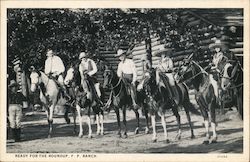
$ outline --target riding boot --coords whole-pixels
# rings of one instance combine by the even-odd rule
[[[14,141],[15,143],[16,139],[16,129],[15,128],[11,128],[11,132],[10,139]]]
[[[21,140],[21,128],[17,128],[16,131],[16,137],[15,142],[20,142]]]

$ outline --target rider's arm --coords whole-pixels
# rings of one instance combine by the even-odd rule
[[[169,59],[169,70],[173,71],[174,65],[173,60],[171,59]]]
[[[84,77],[84,74],[81,63],[79,66],[79,70],[81,78],[81,83],[82,85],[82,81]]]
[[[97,67],[94,61],[93,60],[89,60],[88,64],[89,63],[90,63],[92,67],[92,70],[88,72],[89,77],[90,76],[94,75],[97,71]]]
[[[133,78],[132,83],[135,83],[137,78],[136,68],[134,63],[131,59],[131,66],[133,74]]]
[[[118,77],[121,77],[122,73],[122,63],[121,61],[118,65],[117,74]]]
[[[56,60],[55,63],[53,63],[56,68],[55,74],[56,73],[58,75],[59,75],[65,71],[65,67],[63,62],[60,57],[57,56],[55,60]]]
[[[48,58],[45,62],[45,70],[44,71],[46,75],[50,73],[51,71],[51,69]]]

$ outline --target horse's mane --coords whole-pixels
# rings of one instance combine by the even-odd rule
[[[194,77],[195,81],[193,81],[193,85],[197,88],[202,85],[205,84],[206,80],[207,82],[208,77],[208,73],[196,62],[192,60],[192,64],[194,68],[192,72],[193,74],[193,76],[199,73],[200,73],[200,74]]]

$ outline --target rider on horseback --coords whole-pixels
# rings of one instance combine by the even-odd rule
[[[64,63],[63,62],[59,56],[54,55],[54,54],[53,50],[49,49],[48,49],[46,54],[47,58],[45,62],[45,74],[48,75],[49,78],[54,80],[59,86],[62,91],[62,95],[68,100],[70,100],[70,97],[64,84],[64,79],[62,75],[64,73],[65,69]]]
[[[173,73],[173,68],[174,66],[173,61],[170,57],[172,50],[173,49],[165,48],[163,45],[159,50],[159,51],[155,53],[156,56],[160,55],[161,57],[161,59],[157,67],[156,74],[156,80],[157,84],[166,88],[169,90],[170,96],[172,99],[176,100],[176,97],[178,93],[176,87],[176,85]],[[166,77],[167,78],[168,84],[164,83],[165,82],[160,82],[160,78],[162,77]],[[165,75],[162,75],[163,74]]]
[[[82,79],[81,82],[83,82],[83,78],[87,78],[91,85],[91,83],[94,83],[94,87],[91,86],[91,87],[94,93],[96,100],[101,107],[103,106],[103,104],[100,98],[101,97],[100,84],[101,83],[98,83],[96,78],[93,76],[95,75],[97,71],[97,67],[95,62],[91,59],[90,59],[88,54],[84,52],[81,52],[79,56],[79,60],[81,60],[81,62],[79,66],[79,71]],[[90,91],[87,91],[87,98],[90,99]]]
[[[117,75],[120,78],[122,78],[122,80],[125,84],[127,89],[127,92],[130,93],[133,104],[134,109],[139,109],[139,107],[136,102],[137,101],[136,96],[136,81],[137,77],[135,64],[134,63],[132,59],[127,58],[128,51],[127,53],[125,50],[119,49],[117,52],[116,57],[120,57],[119,58],[121,62],[118,64]]]
[[[212,63],[210,64],[211,68],[211,73],[215,81],[216,79],[217,83],[211,82],[214,88],[216,97],[219,99],[220,96],[221,98],[221,92],[219,76],[222,71],[222,70],[228,59],[224,54],[228,49],[228,47],[225,42],[220,42],[222,41],[218,39],[214,41],[216,42],[211,44],[210,43],[209,47],[211,51],[215,51],[215,53],[213,57]],[[212,79],[210,78],[210,80],[214,80]]]

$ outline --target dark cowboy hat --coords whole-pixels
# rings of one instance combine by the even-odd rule
[[[15,80],[11,80],[9,85],[8,86],[9,88],[14,87],[18,87],[19,85]]]
[[[173,50],[173,49],[165,47],[165,45],[160,45],[158,49],[152,54],[155,56],[159,56],[163,54],[167,55],[171,55],[171,53]]]
[[[228,50],[228,46],[226,42],[222,42],[221,40],[215,40],[215,42],[209,45],[209,49],[212,50],[214,50],[216,47],[221,48],[222,51],[224,51]]]

